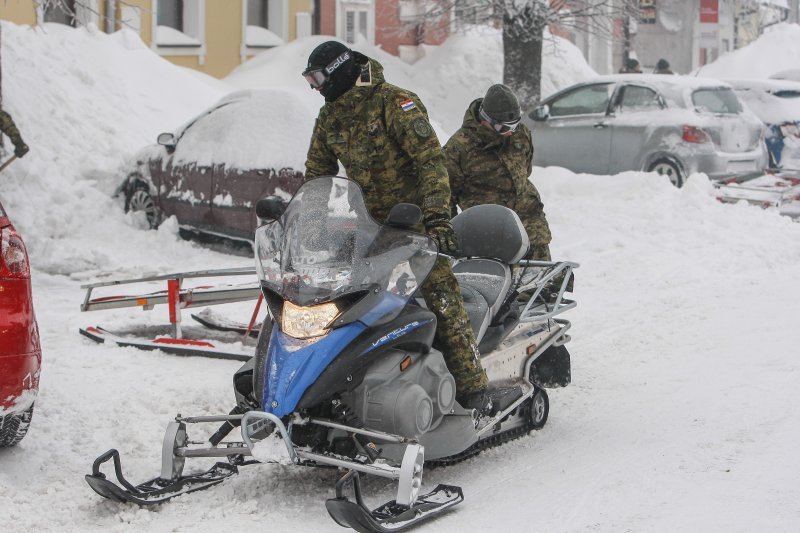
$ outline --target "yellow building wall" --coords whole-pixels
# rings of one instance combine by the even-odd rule
[[[204,55],[163,55],[164,58],[177,65],[192,68],[218,78],[226,76],[242,62],[243,14],[244,2],[240,0],[205,0]],[[115,23],[117,29],[126,27],[126,22],[123,18],[122,7],[133,7],[139,9],[139,34],[144,43],[152,47],[154,14],[152,0],[117,0]],[[12,21],[17,24],[33,25],[37,23],[36,8],[33,0],[0,0],[0,19]],[[287,0],[287,41],[293,41],[297,35],[297,27],[296,14],[302,12],[310,13],[313,7],[313,0]],[[97,4],[100,17],[98,24],[101,30],[105,30],[105,1],[101,0]]]
[[[0,0],[0,19],[10,21],[20,25],[32,25],[36,24],[36,11],[32,0]]]

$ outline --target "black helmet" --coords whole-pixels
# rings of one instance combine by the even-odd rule
[[[313,89],[319,89],[321,94],[325,97],[326,101],[333,101],[343,94],[353,86],[359,71],[359,67],[356,63],[353,51],[343,44],[337,41],[326,41],[315,48],[309,56],[306,70],[302,73]]]
[[[483,100],[481,108],[483,112],[496,122],[510,122],[519,121],[521,117],[521,111],[519,101],[511,89],[504,85],[500,84],[495,84],[489,88]]]

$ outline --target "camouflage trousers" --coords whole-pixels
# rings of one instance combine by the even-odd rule
[[[429,308],[437,317],[437,327],[434,339],[434,347],[442,351],[448,369],[454,377],[458,394],[463,395],[483,389],[488,385],[488,378],[480,363],[480,356],[472,327],[465,309],[459,286],[448,261],[444,258],[438,258],[436,263],[428,278],[421,288],[421,292]]]
[[[537,244],[531,243],[530,250],[528,254],[527,258],[531,260],[544,261],[551,261],[551,257],[549,248],[548,244]]]

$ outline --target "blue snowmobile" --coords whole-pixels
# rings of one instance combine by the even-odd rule
[[[577,305],[563,296],[571,286],[573,262],[522,261],[530,244],[517,214],[501,205],[482,205],[467,209],[452,220],[463,252],[453,265],[490,382],[490,407],[480,412],[462,407],[456,400],[456,386],[441,352],[433,346],[436,319],[416,290],[430,273],[439,252],[430,237],[411,230],[419,225],[421,210],[413,204],[397,204],[383,225],[371,219],[358,183],[341,177],[325,177],[305,182],[287,205],[276,199],[261,200],[256,208],[263,223],[255,234],[256,268],[271,319],[264,321],[254,357],[237,371],[233,379],[237,406],[226,416],[177,417],[169,423],[163,442],[161,476],[135,486],[123,477],[118,451],[111,450],[96,459],[86,482],[102,497],[144,506],[161,503],[181,494],[207,488],[237,473],[240,466],[272,460],[258,450],[278,448],[294,465],[336,468],[343,472],[326,507],[331,517],[342,526],[369,532],[400,531],[441,513],[464,499],[460,486],[440,485],[421,495],[423,465],[448,465],[545,425],[550,408],[545,388],[566,386],[570,381],[569,322],[556,316]],[[362,473],[397,480],[397,498],[372,510],[364,502],[360,480]],[[223,424],[203,444],[189,440],[187,427],[204,423]],[[201,473],[183,474],[186,458],[227,458]],[[116,482],[106,477],[100,467],[113,460]],[[240,441],[225,440],[234,428],[240,428]]]

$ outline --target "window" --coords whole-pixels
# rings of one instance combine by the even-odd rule
[[[166,55],[203,55],[204,23],[205,0],[154,0],[154,8],[155,12],[153,33],[154,37],[153,41],[159,52]]]
[[[741,104],[733,91],[727,88],[711,88],[695,90],[692,94],[692,103],[697,111],[718,114],[739,114],[742,110]]]
[[[374,6],[371,1],[363,0],[350,0],[346,1],[342,0],[337,6],[337,16],[339,31],[338,36],[348,43],[355,44],[359,39],[363,39],[370,43],[374,42],[373,30],[374,20]]]
[[[64,24],[70,26],[76,26],[76,21],[75,0],[61,0],[57,2],[53,1],[44,4],[43,11],[43,21],[48,22]]]
[[[549,104],[551,117],[591,114],[605,114],[607,110],[609,101],[614,88],[614,84],[598,84],[580,88],[570,92]]]
[[[617,111],[624,112],[638,112],[656,110],[661,109],[661,105],[657,93],[649,88],[631,85],[625,87],[621,101]]]
[[[286,16],[284,9],[284,3],[280,0],[245,0],[245,26],[244,35],[245,45],[248,49],[247,54],[257,54],[261,49],[273,47],[284,43],[283,35],[289,30],[284,28],[284,20]]]

